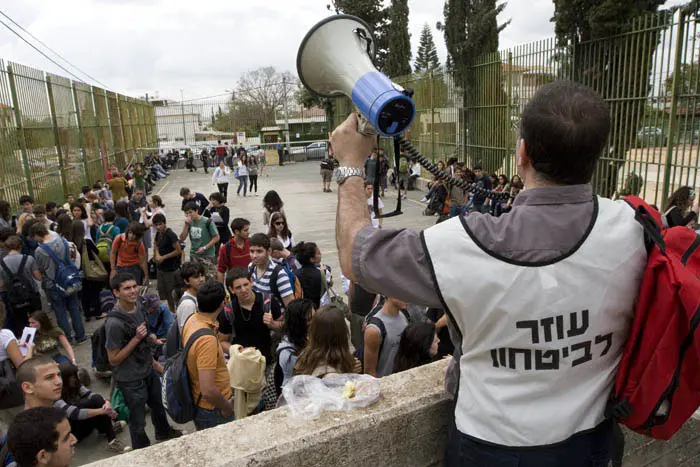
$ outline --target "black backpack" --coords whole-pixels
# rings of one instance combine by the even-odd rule
[[[91,337],[92,355],[93,365],[96,371],[103,372],[111,371],[111,366],[109,362],[106,346],[106,334],[105,325],[103,323]]]
[[[296,348],[292,345],[285,345],[285,346],[278,348],[276,354],[276,361],[274,371],[274,382],[276,394],[278,398],[281,394],[282,390],[282,383],[284,379],[284,375],[282,369],[280,365],[280,353],[285,350],[290,349],[292,356],[298,356],[298,352]]]
[[[366,328],[368,325],[372,324],[378,327],[380,331],[381,341],[378,356],[381,355],[387,332],[384,324],[382,320],[376,316],[384,305],[385,298],[381,297],[379,302],[371,312],[366,315],[362,327],[361,344],[355,351],[354,355],[364,366],[364,336]],[[412,323],[411,317],[407,309],[402,309],[401,312],[407,320],[408,324]]]
[[[177,423],[182,424],[193,420],[196,414],[198,404],[202,397],[201,391],[196,403],[193,399],[191,390],[187,365],[187,355],[190,348],[198,338],[206,335],[210,335],[216,337],[216,333],[212,329],[204,328],[194,332],[188,340],[184,349],[179,350],[177,354],[173,357],[168,359],[164,367],[162,378],[162,390],[161,395],[163,404],[169,416]]]
[[[5,289],[12,292],[7,294],[7,299],[13,313],[29,314],[29,312],[34,311],[36,304],[36,299],[38,295],[33,285],[28,278],[23,275],[23,271],[27,261],[28,257],[23,255],[17,272],[13,274],[6,264],[4,259],[0,261],[0,265],[9,279]]]

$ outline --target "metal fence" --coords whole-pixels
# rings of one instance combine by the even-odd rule
[[[467,99],[452,74],[440,72],[394,78],[402,86],[413,89],[417,115],[408,136],[426,157],[442,161],[454,155],[471,166],[479,162],[491,173],[514,175],[516,168],[514,154],[519,132],[520,116],[525,106],[540,86],[556,79],[571,79],[587,85],[599,92],[610,105],[612,128],[608,145],[596,169],[593,182],[597,193],[609,197],[639,192],[647,201],[661,205],[674,190],[683,185],[700,188],[698,177],[700,145],[700,44],[697,16],[681,11],[665,11],[635,19],[628,33],[564,47],[558,46],[553,38],[519,46],[481,57],[470,71],[472,85]],[[336,126],[354,109],[347,98],[337,98],[334,103],[332,128]],[[380,146],[392,152],[391,140],[380,140]]]
[[[154,110],[149,103],[118,94],[19,64],[10,63],[6,66],[0,59],[0,198],[16,204],[22,194],[31,194],[39,202],[64,200],[68,193],[79,193],[82,186],[90,185],[105,178],[105,171],[112,163],[123,169],[143,148],[156,147],[157,142]]]

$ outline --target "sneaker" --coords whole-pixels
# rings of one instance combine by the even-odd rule
[[[117,439],[115,437],[115,439],[108,443],[108,447],[110,450],[120,454],[128,452],[132,450],[132,446],[125,445]]]
[[[82,339],[78,340],[76,339],[74,344],[72,345],[77,346],[78,346],[83,344],[87,342],[88,342],[89,338],[87,337],[83,337]]]
[[[169,432],[165,434],[156,434],[156,441],[164,441],[166,440],[178,438],[186,434],[184,431],[179,430],[172,428],[171,427],[170,432]]]
[[[423,197],[420,201],[420,202],[425,203],[428,201],[426,197]]]
[[[121,420],[119,421],[113,421],[112,424],[113,430],[115,434],[118,434],[124,431],[124,429],[126,426],[126,422]]]

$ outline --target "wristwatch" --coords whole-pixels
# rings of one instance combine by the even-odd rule
[[[356,176],[364,178],[364,169],[355,167],[337,167],[334,172],[334,177],[338,185],[342,185],[348,178]]]

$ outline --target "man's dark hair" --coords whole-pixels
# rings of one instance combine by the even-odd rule
[[[40,451],[55,452],[58,447],[59,434],[56,427],[68,417],[63,410],[53,407],[36,407],[19,412],[8,429],[7,438],[7,446],[19,467],[37,466],[37,456]]]
[[[195,201],[190,201],[186,203],[183,210],[184,212],[191,211],[197,211],[198,213],[198,207]]]
[[[46,215],[47,211],[46,206],[42,204],[38,204],[33,206],[33,211],[31,212],[35,215]]]
[[[110,281],[110,289],[119,291],[123,283],[131,280],[136,281],[136,279],[134,275],[130,273],[126,272],[118,272]]]
[[[34,384],[36,381],[36,369],[41,366],[56,363],[51,356],[42,355],[28,359],[22,362],[18,368],[17,367],[16,378],[17,382],[21,385],[26,382]]]
[[[13,250],[17,251],[21,250],[23,243],[22,239],[18,236],[17,235],[13,235],[8,238],[4,241],[5,247],[9,250]]]
[[[213,313],[217,310],[224,301],[226,297],[226,292],[224,286],[219,282],[212,279],[208,279],[199,287],[197,294],[197,305],[198,311],[208,314]]]
[[[521,135],[526,145],[526,152],[536,172],[547,180],[555,183],[568,185],[589,183],[597,162],[605,147],[610,129],[610,111],[608,105],[599,94],[586,86],[569,81],[556,81],[539,88],[522,113],[521,124]]]
[[[138,222],[132,222],[128,224],[127,229],[127,233],[129,232],[133,234],[136,238],[138,240],[139,240],[144,236],[146,229],[145,225]]]
[[[82,186],[81,190],[82,194],[86,194],[90,192],[91,190],[91,188],[90,187],[86,185],[87,186]]]
[[[203,264],[196,262],[191,261],[185,263],[182,265],[180,274],[183,281],[185,282],[189,279],[193,277],[198,277],[206,274]]]
[[[266,234],[262,233],[255,233],[250,239],[250,246],[263,247],[265,250],[270,249],[270,239]]]
[[[21,205],[28,202],[32,204],[34,204],[35,200],[34,199],[31,195],[21,195],[19,199],[19,204]]]
[[[32,238],[38,236],[43,237],[41,238],[45,237],[50,234],[49,233],[47,228],[46,228],[45,224],[37,222],[30,227],[29,234],[30,234]]]
[[[46,209],[47,211],[51,211],[53,209],[57,207],[57,203],[52,201],[50,201],[46,203]]]
[[[181,197],[184,197],[190,194],[190,189],[186,187],[182,187],[179,192]]]
[[[235,234],[236,231],[241,231],[248,225],[250,225],[250,221],[244,218],[234,218],[230,226],[233,233]]]
[[[111,210],[107,210],[103,212],[104,221],[107,222],[114,222],[116,219],[116,215],[115,211]]]
[[[221,204],[227,203],[226,202],[226,200],[223,195],[219,192],[215,192],[210,195],[210,200],[212,201],[216,201]]]
[[[158,213],[153,216],[152,221],[153,224],[165,224],[166,222],[166,217],[162,213]]]
[[[226,278],[225,280],[227,289],[231,290],[235,281],[241,279],[246,278],[250,280],[251,279],[251,275],[248,269],[237,267],[232,269],[226,274]]]

